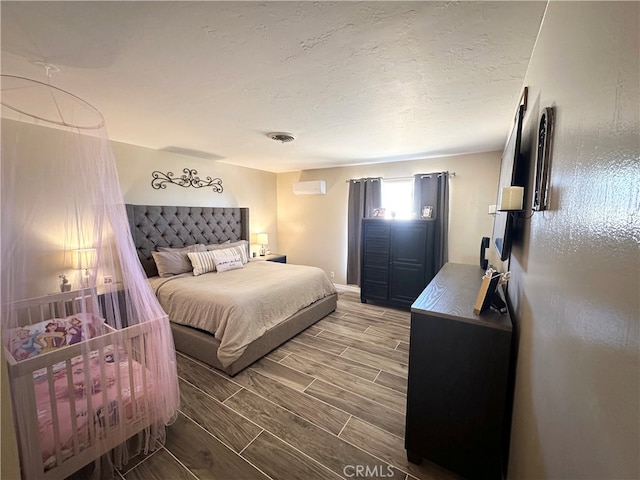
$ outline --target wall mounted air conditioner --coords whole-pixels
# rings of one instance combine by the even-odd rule
[[[297,182],[293,183],[293,193],[296,195],[322,195],[326,194],[326,182],[323,180],[316,180],[314,181]]]

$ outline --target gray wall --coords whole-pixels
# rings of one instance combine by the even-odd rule
[[[555,106],[556,124],[551,164],[551,208],[525,221],[511,255],[509,293],[520,325],[520,346],[513,417],[509,479],[558,478],[640,478],[639,382],[640,258],[638,247],[640,167],[639,128],[639,2],[553,2],[549,4],[524,84],[531,88],[524,129],[524,144],[534,162],[538,117],[544,107]]]

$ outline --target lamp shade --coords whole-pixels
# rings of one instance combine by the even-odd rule
[[[258,233],[257,236],[257,243],[263,245],[265,245],[269,243],[268,236],[268,234],[266,233]]]
[[[77,270],[88,269],[92,269],[96,267],[97,260],[96,249],[94,248],[88,248],[82,249],[73,250],[72,257],[73,269]]]

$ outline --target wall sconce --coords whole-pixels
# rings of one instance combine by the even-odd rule
[[[267,233],[258,233],[257,236],[257,244],[261,244],[260,255],[261,256],[265,256],[266,254],[266,250],[265,246],[268,245],[269,242]]]
[[[524,191],[524,187],[518,186],[510,186],[502,189],[498,209],[498,211],[520,211],[523,209]]]
[[[92,275],[89,269],[95,269],[97,264],[97,252],[95,248],[88,248],[84,249],[77,249],[72,251],[72,257],[73,269],[78,270],[83,270],[81,277],[81,284],[82,288],[88,288],[91,283]]]

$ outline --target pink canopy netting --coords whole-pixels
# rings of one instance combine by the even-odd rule
[[[1,328],[5,359],[8,363],[13,400],[16,436],[43,449],[51,441],[52,457],[43,459],[48,468],[61,464],[69,457],[95,448],[97,458],[107,438],[119,438],[114,431],[134,431],[126,420],[128,411],[147,412],[134,437],[112,450],[109,456],[117,467],[139,452],[157,448],[165,441],[165,426],[174,421],[179,404],[179,396],[174,345],[167,317],[149,286],[132,241],[112,150],[102,115],[87,102],[49,84],[14,76],[2,75],[1,232]],[[22,407],[22,392],[17,392],[17,370],[36,359],[51,358],[51,364],[43,371],[52,381],[44,408],[39,404],[37,372],[32,372],[38,416],[56,399],[58,411],[48,421],[59,424],[48,434],[42,430],[47,428],[40,423],[40,438],[33,430],[32,413]],[[72,299],[34,319],[20,304],[48,305],[50,300],[63,294]],[[74,421],[70,440],[64,437],[66,417],[91,414],[95,420]],[[22,469],[39,455],[20,446]],[[140,325],[145,325],[145,335],[134,338],[112,332],[125,332]],[[64,348],[82,355],[62,362]],[[108,374],[115,359],[121,366],[120,374]],[[76,310],[70,308],[73,298],[83,298]],[[145,371],[143,387],[136,384],[140,371]],[[79,400],[90,389],[94,399]],[[142,388],[137,396],[129,391]]]

